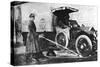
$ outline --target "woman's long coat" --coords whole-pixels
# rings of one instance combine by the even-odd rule
[[[35,53],[40,51],[38,43],[38,34],[36,32],[36,27],[34,23],[35,22],[31,20],[29,24],[29,31],[30,31],[28,35],[26,48],[27,53]]]

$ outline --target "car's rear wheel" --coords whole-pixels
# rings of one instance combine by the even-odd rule
[[[75,47],[78,54],[84,57],[87,57],[91,55],[92,49],[92,43],[90,39],[87,35],[80,35],[76,40]]]
[[[57,43],[63,45],[61,46],[66,46],[66,37],[63,33],[59,33],[59,35],[57,37]]]

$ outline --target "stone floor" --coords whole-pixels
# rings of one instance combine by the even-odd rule
[[[69,63],[70,62],[96,61],[97,60],[97,54],[94,55],[95,56],[87,57],[87,58],[80,58],[70,54],[68,51],[63,51],[67,53],[62,53],[61,51],[60,53],[62,53],[62,55],[61,54],[59,54],[59,51],[56,57],[55,56],[47,57],[45,60],[41,58],[41,59],[39,59],[39,62],[36,61],[36,60],[32,59],[27,62],[26,62],[26,53],[25,53],[25,46],[20,46],[19,48],[15,48],[16,54],[14,55],[14,63],[15,63],[15,65],[33,65],[33,64]],[[44,52],[44,55],[46,52]],[[63,55],[64,54],[64,55]]]

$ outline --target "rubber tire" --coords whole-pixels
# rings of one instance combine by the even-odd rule
[[[78,50],[77,45],[78,45],[78,42],[80,38],[85,38],[89,44],[89,45],[92,52],[92,43],[90,39],[87,35],[80,35],[80,36],[78,36],[78,38],[76,39],[76,42],[75,42],[75,47],[78,54],[81,55],[82,57],[87,57],[87,56],[84,56],[80,53],[80,51]],[[88,56],[89,56],[89,55]]]

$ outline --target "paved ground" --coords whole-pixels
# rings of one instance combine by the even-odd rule
[[[65,63],[74,62],[78,62],[91,61],[96,61],[97,60],[96,56],[91,57],[87,58],[75,58],[63,57],[49,58],[44,61],[42,59],[40,62],[36,62],[32,61],[33,62],[26,63],[25,56],[26,55],[16,55],[15,62],[17,63],[14,65],[24,65],[37,64],[50,64],[54,63],[52,64],[57,63]]]
[[[26,63],[26,56],[25,53],[24,53],[25,51],[24,50],[20,50],[20,49],[22,49],[22,48],[25,49],[25,47],[20,47],[19,49],[18,48],[16,48],[16,51],[18,49],[20,51],[20,53],[19,52],[16,52],[17,54],[16,53],[14,57],[15,57],[15,60],[14,60],[16,64],[15,65],[30,65],[30,64],[51,64],[51,63],[69,63],[70,62],[96,61],[97,60],[97,55],[96,54],[94,56],[91,57],[87,57],[87,58],[77,58],[77,57],[72,57],[72,56],[66,54],[66,56],[49,57],[48,59],[45,59],[45,60],[44,59],[42,60],[42,59],[40,59],[40,62],[35,62],[34,60],[32,61],[32,60],[29,60],[29,62],[28,63]],[[22,52],[21,52],[22,51]]]
[[[76,58],[64,57],[52,58],[49,59],[45,62],[48,63],[64,63],[69,62],[67,63],[72,62],[77,62],[90,61],[96,61],[97,60],[96,56],[92,56],[94,57],[84,58]]]

